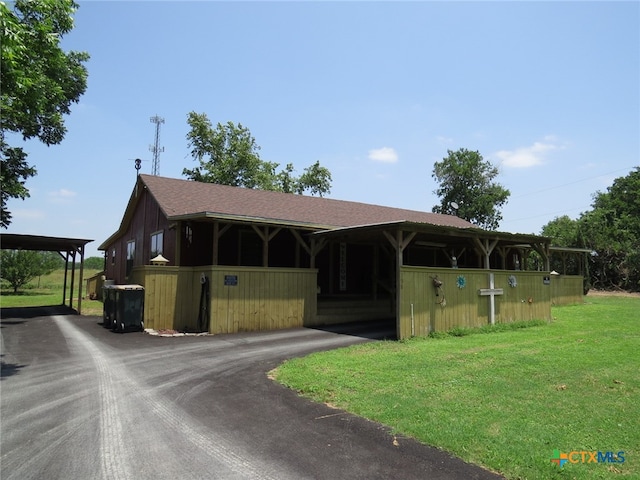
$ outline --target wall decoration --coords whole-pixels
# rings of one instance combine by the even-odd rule
[[[517,285],[517,278],[514,276],[516,275],[510,275],[508,278],[508,283],[510,287],[515,288]]]
[[[457,287],[461,289],[465,287],[466,285],[466,280],[464,276],[463,275],[459,275],[456,280]]]

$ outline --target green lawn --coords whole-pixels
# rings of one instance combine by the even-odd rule
[[[4,308],[15,307],[44,306],[55,306],[63,304],[64,269],[61,269],[35,279],[16,293],[6,284],[3,281],[0,298],[0,306]],[[82,301],[82,311],[83,315],[102,315],[102,302],[91,300],[85,297]],[[80,270],[76,269],[73,295],[74,299],[73,306],[77,308],[78,283]],[[100,270],[90,269],[84,269],[83,276],[83,281],[97,273]],[[68,273],[67,297],[64,303],[68,305],[70,292],[71,272]],[[82,291],[84,295],[84,284]]]
[[[389,426],[395,433],[411,436],[513,479],[581,479],[640,478],[640,298],[616,297],[586,297],[586,304],[553,308],[553,323],[496,333],[390,342],[376,342],[320,353],[286,362],[273,372],[278,381],[315,400],[327,403]],[[624,463],[589,463],[590,455],[574,454],[562,468],[550,462],[555,450],[562,453],[581,452],[623,452]]]

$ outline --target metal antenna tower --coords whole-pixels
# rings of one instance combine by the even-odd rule
[[[164,118],[163,118],[156,115],[150,118],[150,122],[156,124],[155,133],[155,140],[154,145],[150,146],[149,149],[153,154],[152,175],[156,176],[159,175],[159,161],[160,153],[164,151],[164,147],[159,147],[160,133],[160,125],[165,122]]]

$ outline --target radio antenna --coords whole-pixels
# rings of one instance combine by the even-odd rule
[[[159,147],[160,135],[160,125],[165,122],[164,118],[163,118],[156,115],[150,118],[150,122],[156,124],[155,131],[155,140],[154,145],[150,146],[149,149],[153,154],[152,175],[156,176],[159,175],[159,161],[160,153],[164,151],[164,147]]]

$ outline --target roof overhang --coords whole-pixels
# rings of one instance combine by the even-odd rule
[[[478,228],[463,228],[405,221],[384,223],[340,228],[315,232],[311,235],[317,238],[335,239],[341,237],[348,238],[370,238],[374,235],[378,234],[382,235],[382,231],[396,231],[413,232],[426,235],[435,242],[453,246],[460,244],[467,243],[469,239],[488,240],[497,240],[502,245],[528,247],[532,245],[550,244],[551,238],[527,234],[520,234],[504,232],[488,231]]]
[[[94,240],[59,237],[39,236],[35,235],[13,234],[2,234],[0,240],[1,248],[11,250],[57,251],[65,251],[63,252],[77,251]]]
[[[255,217],[253,216],[224,214],[216,212],[199,212],[199,213],[180,215],[175,215],[167,217],[169,221],[213,221],[218,220],[233,223],[247,223],[252,224],[275,225],[283,227],[288,227],[303,228],[320,231],[325,230],[330,230],[337,227],[330,225],[324,225],[308,222],[299,222],[274,218]]]
[[[550,249],[551,252],[568,253],[580,253],[591,254],[593,251],[593,249],[582,248],[570,247],[561,247],[551,246]]]

